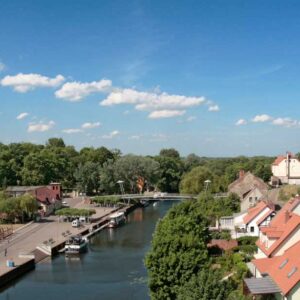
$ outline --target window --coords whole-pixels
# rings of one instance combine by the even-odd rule
[[[251,226],[250,228],[250,232],[254,232],[254,226]]]
[[[280,264],[279,269],[281,269],[288,263],[288,259],[286,259]]]
[[[252,197],[249,197],[249,201],[252,202]]]
[[[289,278],[297,271],[297,267],[293,267],[291,271],[288,273],[287,277]]]

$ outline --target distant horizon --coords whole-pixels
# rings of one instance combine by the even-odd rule
[[[179,153],[181,158],[184,158],[191,154],[195,154],[197,156],[201,158],[218,159],[234,158],[241,157],[251,158],[256,157],[276,157],[280,155],[286,155],[287,152],[291,152],[294,156],[295,155],[300,152],[300,151],[296,152],[290,151],[286,151],[283,153],[273,154],[275,155],[269,154],[261,154],[247,155],[239,154],[232,156],[210,156],[203,154],[198,154],[194,152],[186,153],[188,154],[183,154],[177,149],[173,147],[163,147],[163,146],[159,149],[157,153],[137,153],[129,152],[125,153],[119,148],[110,148],[104,145],[100,145],[96,147],[92,145],[87,145],[80,148],[78,148],[74,145],[66,143],[65,142],[65,146],[72,146],[74,147],[76,151],[80,152],[82,148],[97,148],[104,147],[111,151],[114,150],[120,150],[122,155],[127,155],[148,156],[155,156],[159,155],[160,150],[165,149],[169,149],[171,148],[177,150]],[[36,145],[41,145],[45,146],[47,142],[47,140],[45,141],[40,143],[27,141],[20,141],[8,143],[3,143],[0,141],[1,144],[7,145],[16,143],[17,144],[26,143],[30,143]],[[62,138],[63,140],[63,137],[55,137],[56,138]],[[49,137],[51,138],[49,139],[54,138],[54,137]]]
[[[125,1],[70,1],[46,0],[40,2],[15,0],[2,3],[0,14],[0,100],[0,141],[7,143],[22,141],[42,143],[52,136],[63,138],[67,144],[72,144],[78,149],[87,146],[114,148],[120,149],[126,153],[153,154],[164,148],[174,148],[184,155],[190,153],[212,157],[226,157],[268,155],[275,156],[288,150],[296,153],[300,151],[300,112],[299,108],[300,90],[300,42],[298,38],[300,31],[299,18],[300,2],[274,0],[271,5],[267,2],[256,0],[246,2],[217,0],[213,1]]]

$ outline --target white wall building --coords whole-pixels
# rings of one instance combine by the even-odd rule
[[[300,185],[300,163],[299,159],[292,154],[288,152],[285,156],[278,156],[272,165],[272,170],[273,176],[277,177],[281,182],[281,183],[290,184],[295,184]]]

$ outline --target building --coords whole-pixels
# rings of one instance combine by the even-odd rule
[[[51,183],[47,186],[11,186],[7,187],[6,192],[9,196],[13,197],[17,197],[25,194],[29,194],[36,198],[40,207],[41,214],[47,215],[51,214],[57,208],[61,207],[61,187],[60,183]]]
[[[288,151],[285,156],[283,155],[278,156],[275,160],[272,165],[272,172],[273,176],[272,180],[274,183],[278,181],[278,183],[285,184],[293,184],[300,185],[300,162],[298,158]]]
[[[241,203],[241,211],[247,211],[251,207],[255,206],[256,203],[261,200],[267,198],[268,191],[269,187],[263,180],[255,176],[250,172],[245,173],[242,169],[239,173],[239,178],[232,183],[228,187],[228,193],[236,193],[240,197]]]
[[[232,238],[238,238],[242,236],[259,236],[260,227],[268,226],[275,214],[275,206],[272,202],[268,201],[259,201],[253,208],[249,208],[247,212],[237,213],[232,216],[228,217],[221,217],[219,223],[219,227],[222,229],[226,229],[231,231]]]
[[[250,268],[254,276],[253,278],[245,279],[245,293],[253,296],[264,295],[270,295],[273,299],[296,300],[300,299],[300,211],[300,197],[296,197],[286,203],[282,209],[277,213],[268,226],[260,227],[260,236],[257,242],[258,250],[254,260],[252,260],[252,267]]]

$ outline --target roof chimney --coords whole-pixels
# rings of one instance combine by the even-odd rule
[[[240,170],[239,173],[239,178],[240,178],[244,177],[245,173],[245,171],[244,170]]]
[[[290,217],[290,214],[288,210],[286,210],[284,215],[284,219],[285,225],[287,223]]]

